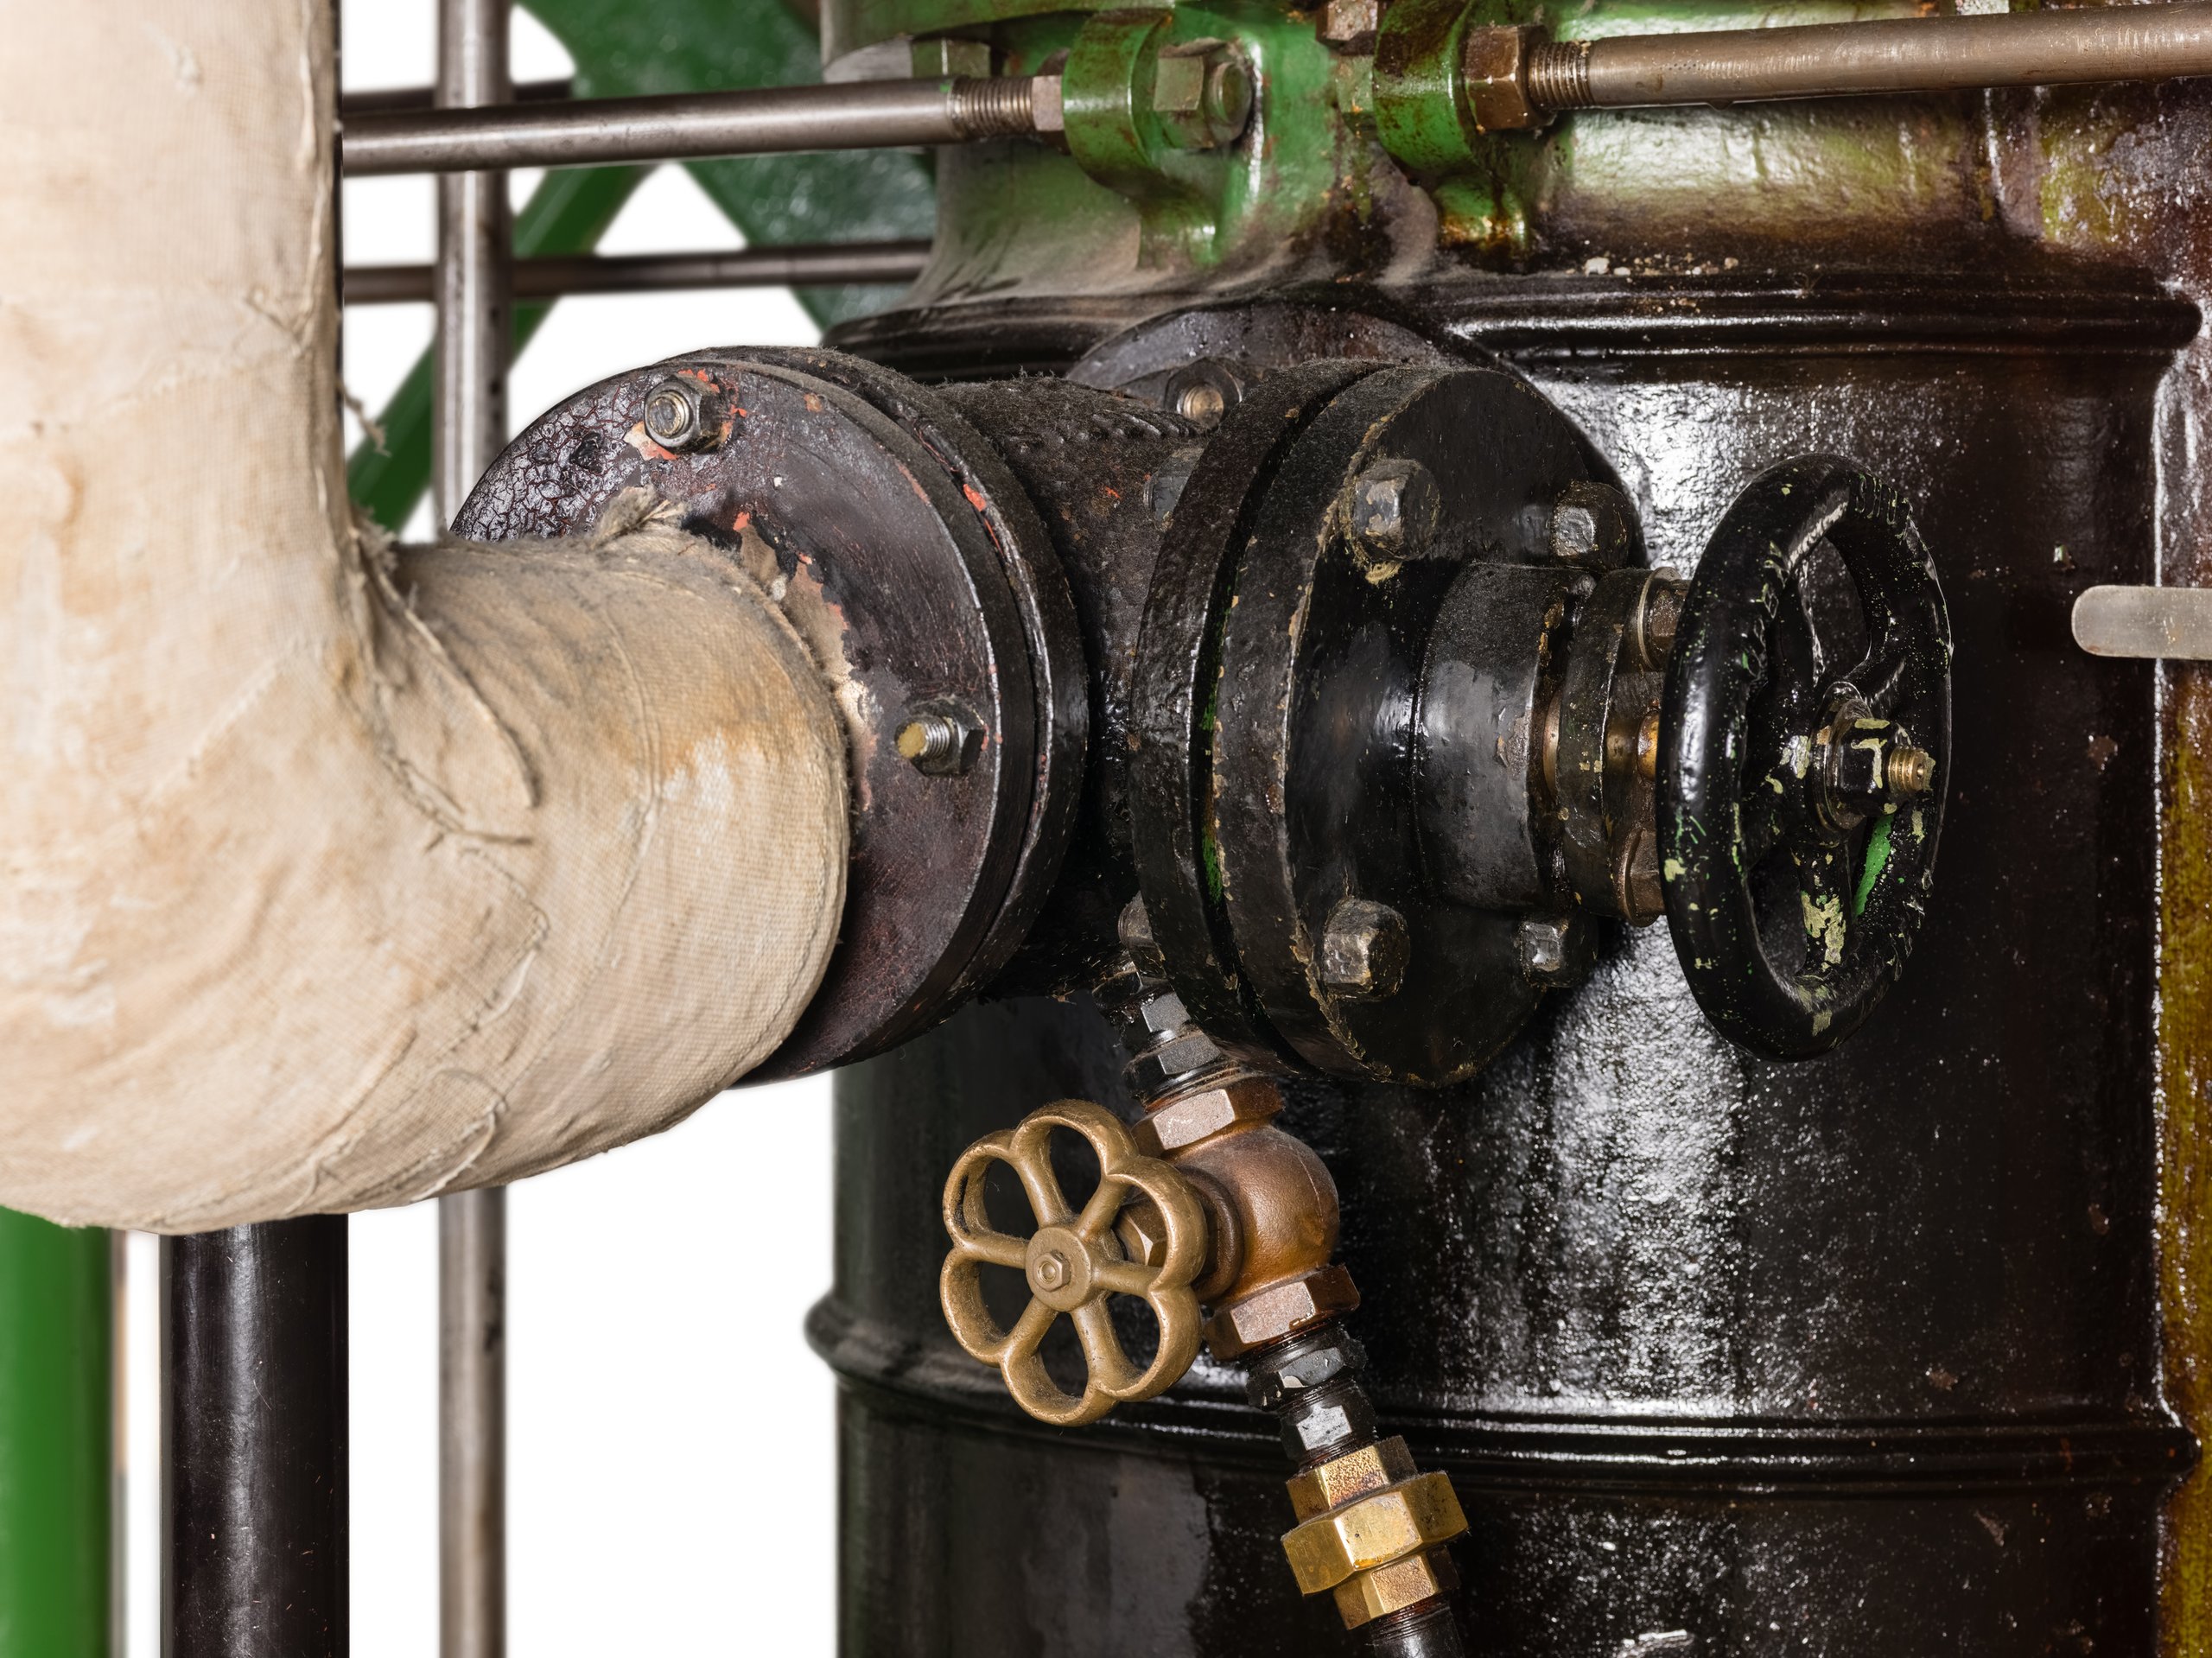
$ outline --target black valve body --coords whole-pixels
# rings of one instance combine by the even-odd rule
[[[1777,459],[1815,449],[1858,458],[1903,490],[1940,569],[1956,646],[1949,800],[1929,921],[1899,984],[1853,1039],[1810,1061],[1771,1062],[1732,1046],[1699,1015],[1663,927],[1613,932],[1586,983],[1551,996],[1485,1073],[1445,1091],[1294,1080],[1286,1123],[1324,1153],[1339,1185],[1371,1395],[1423,1466],[1450,1471],[1473,1529],[1453,1549],[1471,1650],[1521,1658],[1783,1654],[2153,1653],[2159,1504],[2196,1451],[2160,1401],[2152,1213],[2156,737],[2152,676],[2075,650],[2065,619],[2079,588],[2153,576],[2153,388],[2195,315],[2146,287],[2071,276],[2036,285],[1733,287],[1725,304],[1651,278],[1611,308],[1554,285],[1430,290],[1399,305],[1432,340],[1498,347],[1574,417],[1640,509],[1651,562],[1688,570],[1734,492]],[[1245,1404],[1239,1378],[1205,1363],[1166,1397],[1075,1433],[1038,1428],[951,1343],[937,1314],[939,1183],[969,1140],[1058,1096],[1122,1100],[1118,1046],[1087,1004],[1014,997],[971,1007],[941,1029],[839,1077],[837,1281],[812,1331],[842,1380],[841,1641],[847,1654],[1250,1658],[1353,1650],[1326,1606],[1297,1601],[1276,1539],[1291,1521],[1274,1423]],[[898,349],[956,370],[957,340],[920,331]]]

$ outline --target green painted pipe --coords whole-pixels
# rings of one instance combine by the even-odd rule
[[[104,1230],[67,1229],[0,1209],[0,1658],[105,1658],[110,1648],[110,1522],[112,1415],[110,1239]]]

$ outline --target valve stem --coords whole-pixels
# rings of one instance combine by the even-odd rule
[[[1131,1054],[1125,1072],[1146,1115],[1135,1131],[1140,1145],[1173,1163],[1205,1188],[1215,1253],[1200,1289],[1211,1305],[1205,1340],[1217,1359],[1244,1361],[1249,1403],[1274,1415],[1297,1472],[1288,1484],[1296,1524],[1282,1542],[1302,1593],[1332,1592],[1346,1627],[1365,1629],[1369,1651],[1381,1658],[1460,1658],[1465,1649],[1448,1598],[1458,1582],[1444,1546],[1467,1528],[1447,1476],[1418,1471],[1402,1438],[1380,1435],[1373,1405],[1358,1378],[1367,1356],[1341,1321],[1359,1300],[1348,1274],[1332,1260],[1338,1228],[1333,1183],[1313,1151],[1272,1124],[1282,1102],[1273,1080],[1224,1052],[1194,1022],[1171,987],[1141,901],[1133,899],[1119,920],[1124,956],[1098,989]],[[1135,1249],[1143,1230],[1141,1220],[1123,1241]]]

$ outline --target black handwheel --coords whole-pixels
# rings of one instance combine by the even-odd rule
[[[1770,469],[1738,496],[1707,547],[1680,618],[1662,700],[1656,799],[1663,892],[1670,931],[1688,981],[1703,1012],[1732,1040],[1777,1058],[1808,1057],[1828,1050],[1863,1023],[1902,969],[1924,918],[1943,808],[1949,756],[1951,638],[1937,574],[1897,491],[1847,460],[1808,454]]]

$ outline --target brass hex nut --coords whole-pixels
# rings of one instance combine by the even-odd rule
[[[1231,1128],[1265,1121],[1281,1112],[1282,1102],[1279,1089],[1269,1078],[1247,1077],[1181,1096],[1152,1111],[1132,1130],[1139,1147],[1148,1156],[1169,1156]]]
[[[1301,1593],[1309,1595],[1336,1588],[1355,1576],[1403,1560],[1464,1533],[1468,1524],[1446,1474],[1428,1473],[1398,1481],[1302,1522],[1281,1539]]]
[[[1531,26],[1477,26],[1465,30],[1461,59],[1463,93],[1466,113],[1478,130],[1488,132],[1524,130],[1545,125],[1549,116],[1537,107],[1529,93],[1527,68],[1529,54],[1546,36],[1543,29]]]
[[[1259,1290],[1217,1311],[1205,1327],[1206,1342],[1215,1357],[1226,1363],[1253,1349],[1357,1308],[1360,1296],[1348,1272],[1340,1265],[1332,1264]]]
[[[1402,1438],[1395,1436],[1354,1450],[1294,1477],[1287,1483],[1294,1510],[1302,1521],[1351,1502],[1354,1499],[1414,1476],[1418,1470]]]
[[[1335,1588],[1333,1597],[1345,1627],[1354,1629],[1376,1618],[1452,1591],[1458,1585],[1457,1573],[1442,1550],[1423,1553],[1357,1574]]]

